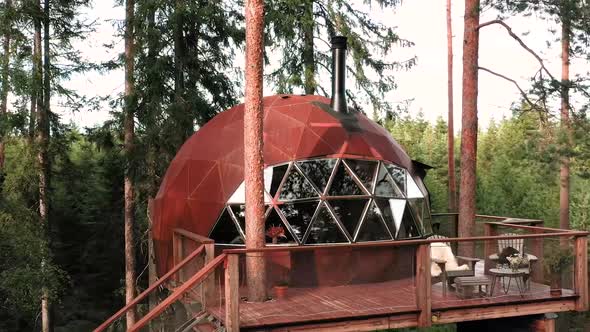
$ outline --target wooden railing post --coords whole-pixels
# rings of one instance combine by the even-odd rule
[[[538,238],[536,239],[531,239],[531,253],[541,260],[540,262],[537,262],[532,271],[532,281],[540,283],[544,283],[544,266],[542,266],[543,262],[544,253],[543,244],[543,238]],[[541,229],[534,229],[532,232],[535,234],[542,234],[544,231]]]
[[[489,269],[493,267],[492,262],[489,258],[489,256],[497,252],[497,244],[487,239],[484,243],[484,265],[485,275],[489,274]],[[488,223],[484,223],[484,236],[493,236],[497,235],[496,229],[494,224]]]
[[[215,292],[215,288],[216,272],[214,272],[204,281],[203,286],[203,307],[212,306],[217,305],[216,300]],[[214,259],[215,255],[215,248],[214,243],[204,243],[205,251],[205,260],[204,265],[206,265]]]
[[[182,236],[176,232],[174,230],[172,235],[173,253],[173,265],[176,266],[183,258],[183,245]],[[183,273],[182,269],[178,271],[178,275],[174,276],[174,280],[178,282],[182,282],[183,280]]]
[[[578,296],[576,303],[576,311],[587,311],[589,307],[588,302],[588,252],[587,254],[588,246],[588,240],[586,236],[579,236],[574,239],[575,266],[574,269],[574,283],[575,291]]]
[[[240,301],[239,292],[239,256],[236,254],[229,254],[226,261],[225,276],[225,328],[227,332],[239,332],[239,299]]]
[[[421,244],[417,246],[416,257],[416,301],[419,312],[418,321],[418,327],[427,327],[432,325],[431,298],[431,278],[430,267],[431,263],[430,256],[430,244]],[[446,285],[442,286],[446,288]]]

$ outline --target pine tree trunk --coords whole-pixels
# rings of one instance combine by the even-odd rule
[[[447,46],[448,54],[447,52],[448,68],[448,205],[449,212],[457,212],[457,201],[455,171],[454,148],[454,124],[453,113],[454,115],[453,106],[453,58],[452,29],[451,0],[447,0],[446,18],[447,28]]]
[[[9,72],[10,53],[11,31],[12,22],[5,22],[8,26],[5,27],[3,38],[3,50],[1,83],[2,87],[0,94],[0,118],[7,116],[7,109],[9,86],[9,77],[8,70]],[[4,173],[3,172],[5,161],[5,138],[0,134],[0,174]],[[8,13],[12,10],[12,0],[6,0],[5,7],[5,12]]]
[[[246,249],[254,249],[264,247],[265,243],[263,164],[263,106],[262,102],[263,88],[263,37],[264,19],[263,0],[247,0],[245,8],[246,26],[246,78],[244,128],[244,167],[246,195]],[[266,300],[266,278],[265,257],[260,253],[248,253],[246,259],[248,294],[248,300],[260,302]]]
[[[39,212],[41,223],[43,224],[45,240],[46,241],[44,251],[42,258],[42,269],[44,269],[47,263],[51,246],[50,231],[48,191],[49,189],[49,162],[48,158],[49,136],[50,93],[51,89],[50,56],[50,14],[49,10],[50,0],[45,0],[43,11],[43,26],[44,30],[43,43],[44,50],[43,73],[43,100],[42,105],[37,105],[38,115],[38,130],[37,143],[38,147],[39,207]],[[45,332],[53,331],[52,311],[48,288],[43,284],[42,293],[41,313],[42,323],[42,331]],[[44,274],[48,271],[42,271]]]
[[[127,160],[127,167],[124,179],[124,198],[125,202],[124,221],[125,245],[125,275],[126,303],[130,303],[135,297],[136,280],[135,265],[134,217],[135,207],[134,180],[134,121],[135,92],[134,81],[134,30],[133,26],[134,22],[134,0],[126,0],[125,44],[125,99],[124,122],[124,147]],[[126,314],[126,323],[128,328],[135,324],[136,316],[135,310],[129,310]]]
[[[570,24],[567,18],[568,14],[562,14],[562,53],[561,58],[562,66],[561,89],[561,128],[567,136],[567,140],[565,143],[565,150],[568,151],[572,143],[572,138],[570,125],[569,108],[569,62],[570,40]],[[561,156],[560,177],[560,228],[565,229],[570,229],[569,216],[570,175],[570,159],[567,152]]]
[[[307,1],[305,4],[305,8],[304,17],[302,21],[303,39],[303,52],[304,76],[304,85],[305,93],[312,96],[315,92],[316,87],[315,78],[315,69],[314,46],[314,32],[313,1]]]
[[[463,237],[473,236],[474,221],[475,223],[476,181],[477,140],[478,124],[477,112],[478,88],[478,59],[479,37],[478,27],[479,23],[479,0],[466,0],[465,5],[464,28],[462,100],[462,125],[461,148],[461,170],[458,236]],[[473,257],[474,251],[473,243],[462,243],[459,248],[461,255]]]

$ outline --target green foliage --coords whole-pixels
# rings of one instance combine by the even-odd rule
[[[544,255],[544,267],[547,273],[551,274],[560,273],[574,262],[574,257],[573,257],[570,249],[566,248],[553,248]]]
[[[267,77],[276,85],[278,93],[292,93],[295,89],[302,88],[307,94],[317,92],[326,96],[330,95],[330,81],[321,77],[330,77],[331,61],[327,45],[332,36],[341,35],[348,37],[348,80],[355,83],[348,86],[347,94],[353,107],[363,110],[361,105],[365,103],[372,105],[373,114],[379,117],[387,117],[393,106],[383,98],[385,93],[395,88],[396,84],[392,73],[397,70],[407,70],[415,64],[415,58],[389,62],[384,60],[389,56],[393,46],[402,47],[411,47],[413,43],[400,37],[393,27],[384,25],[377,22],[355,4],[342,0],[329,1],[325,0],[307,0],[303,1],[285,0],[274,0],[265,2],[267,44],[270,51],[281,54],[279,63],[268,60],[274,69]],[[364,1],[364,3],[390,9],[399,5],[401,1],[395,0]]]

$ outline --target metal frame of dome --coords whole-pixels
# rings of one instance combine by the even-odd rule
[[[271,213],[276,213],[280,219],[279,225],[272,224],[265,227],[278,226],[283,227],[288,245],[307,245],[333,243],[347,243],[415,238],[430,234],[430,216],[428,204],[428,193],[421,190],[411,176],[407,177],[406,170],[398,166],[378,160],[330,158],[314,158],[316,159],[301,160],[270,166],[265,169],[266,224]],[[243,212],[245,191],[243,182],[230,198],[209,234],[219,245],[242,245],[245,239]],[[324,208],[329,212],[329,218],[339,227],[334,231],[339,231],[346,241],[309,241],[317,219]],[[364,229],[371,209],[375,210],[385,233],[390,236],[365,239],[359,236]],[[330,194],[341,165],[349,178],[353,181],[356,189],[361,191],[357,194]],[[303,197],[283,197],[285,186],[293,173],[301,177],[308,187],[302,191],[313,191]],[[343,214],[338,211],[343,208],[336,201],[352,202],[363,202],[354,220],[344,220]],[[297,218],[291,218],[291,214],[298,211],[296,204],[301,210],[304,203],[311,206],[314,213],[307,213],[307,221],[302,225],[293,225]],[[316,168],[314,172],[324,172],[320,177],[324,183],[317,184],[319,179],[303,166],[312,163],[328,163],[329,169]],[[368,163],[370,174],[370,179],[362,179],[353,163]],[[392,193],[377,193],[380,173],[386,177]],[[273,188],[275,168],[285,168],[280,171],[281,177],[278,187]],[[232,234],[229,241],[217,237],[216,232],[223,234]],[[290,191],[301,190],[301,184],[296,188],[289,188]],[[271,238],[267,236],[267,243],[271,245]],[[288,205],[293,211],[285,211]],[[296,217],[306,213],[296,213]],[[230,226],[231,230],[221,230]],[[404,212],[409,208],[409,214]],[[400,236],[402,226],[404,230]]]

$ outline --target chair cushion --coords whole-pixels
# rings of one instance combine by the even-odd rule
[[[452,251],[451,247],[444,243],[440,242],[431,243],[430,251],[431,249],[431,258],[433,258],[445,261],[445,269],[448,271],[462,271],[469,270],[469,266],[466,264],[459,266],[457,260]],[[434,261],[431,265],[431,275],[435,277],[440,275],[442,272],[440,268]]]

